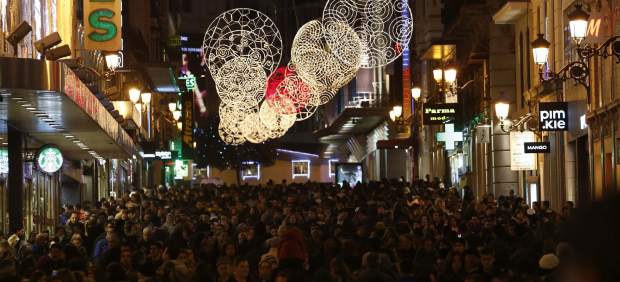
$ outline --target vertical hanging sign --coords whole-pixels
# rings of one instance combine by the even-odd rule
[[[401,44],[401,48],[403,48],[402,57],[402,64],[403,86],[403,105],[402,103],[403,111],[403,115],[402,115],[405,120],[409,118],[412,114],[412,108],[413,106],[411,102],[411,85],[410,56],[410,49],[407,40],[403,40],[398,44]],[[407,20],[411,19],[411,15],[409,15],[409,9],[403,9],[402,14],[403,20]],[[404,6],[408,6],[408,0],[401,0]]]
[[[88,50],[115,51],[121,50],[121,25],[122,21],[121,8],[121,0],[84,0],[84,22],[85,26],[84,41],[84,48]]]
[[[193,144],[194,142],[193,135],[194,119],[193,114],[194,94],[193,90],[183,93],[182,99],[183,103],[182,128],[182,159],[193,159]]]

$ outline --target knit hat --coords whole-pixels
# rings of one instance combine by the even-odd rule
[[[558,258],[555,254],[551,253],[542,256],[539,261],[539,267],[542,269],[546,270],[550,270],[555,269],[558,265],[559,267],[560,262]]]

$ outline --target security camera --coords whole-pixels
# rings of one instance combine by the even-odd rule
[[[61,46],[47,51],[46,54],[46,59],[54,61],[64,57],[69,56],[71,55],[71,51],[70,47],[66,44]]]
[[[35,42],[35,47],[38,52],[43,53],[46,49],[50,49],[58,44],[62,41],[60,36],[58,32],[55,32],[47,36],[42,39]]]
[[[11,32],[7,38],[7,40],[10,44],[14,46],[18,44],[26,35],[32,31],[32,27],[25,21],[24,21],[12,32]]]

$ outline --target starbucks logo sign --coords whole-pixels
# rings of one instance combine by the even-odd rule
[[[50,173],[54,173],[58,171],[62,167],[63,163],[63,156],[60,150],[55,146],[47,145],[42,147],[38,152],[37,157],[37,163],[40,169],[45,172]]]

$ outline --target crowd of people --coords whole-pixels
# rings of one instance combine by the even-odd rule
[[[134,190],[117,198],[104,199],[92,206],[66,206],[60,215],[60,225],[53,230],[30,234],[18,232],[0,241],[0,281],[188,281],[239,282],[243,281],[312,282],[464,281],[471,282],[551,281],[564,258],[569,256],[570,246],[560,240],[559,227],[573,211],[572,203],[566,203],[561,211],[553,211],[547,201],[530,207],[512,192],[498,197],[488,194],[476,201],[471,189],[443,189],[434,181],[417,181],[413,183],[386,180],[381,182],[359,183],[354,187],[314,183],[271,183],[261,186],[205,186],[194,188],[163,188]]]

